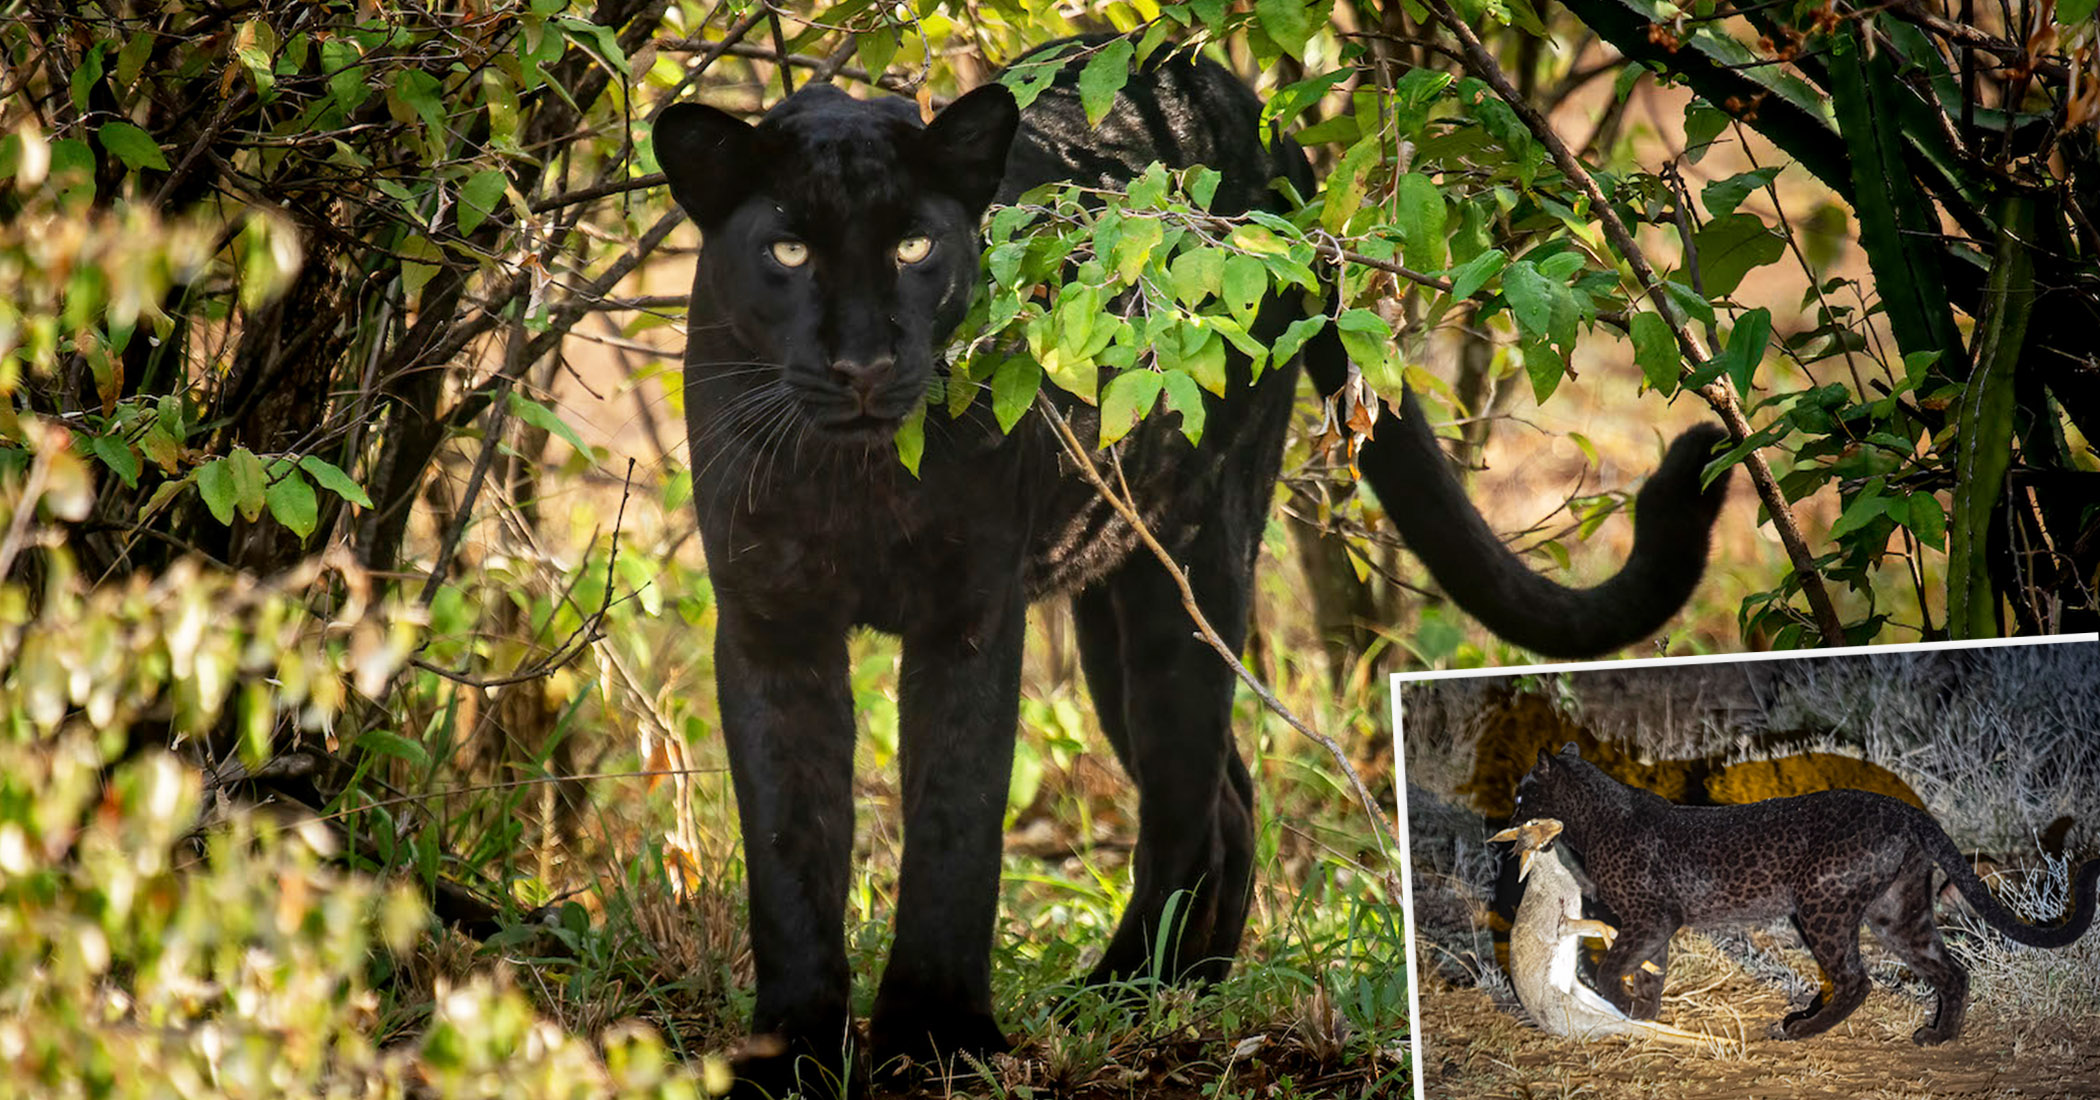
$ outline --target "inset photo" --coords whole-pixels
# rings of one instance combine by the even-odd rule
[[[2100,877],[2100,639],[2080,637],[1395,675],[1393,679],[1420,1097],[2100,1097],[2100,931],[2092,928]]]

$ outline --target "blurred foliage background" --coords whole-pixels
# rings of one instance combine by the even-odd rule
[[[1523,661],[1441,604],[1348,476],[1349,441],[1406,382],[1425,394],[1495,523],[1547,568],[1598,577],[1624,552],[1627,492],[1677,426],[1719,414],[1748,473],[1703,600],[1657,645],[1672,652],[2051,631],[2094,623],[2098,313],[2093,3],[1675,5],[1664,0],[1340,2],[785,4],[528,2],[0,3],[0,459],[0,936],[10,989],[0,1051],[39,1092],[209,1080],[217,1090],[491,1088],[497,1068],[588,1091],[702,1088],[748,1007],[733,807],[713,725],[710,594],[690,515],[676,363],[694,233],[665,195],[647,140],[654,113],[682,96],[753,115],[813,78],[939,105],[1036,44],[1076,31],[1125,33],[1073,59],[1100,98],[1151,52],[1193,42],[1247,76],[1311,151],[1325,182],[1296,217],[1223,222],[1204,213],[1201,178],[1151,180],[1128,196],[1046,196],[992,216],[983,313],[957,368],[1017,414],[1045,382],[1136,416],[1181,413],[1229,344],[1249,349],[1236,320],[1266,287],[1336,283],[1332,312],[1362,371],[1340,403],[1307,409],[1286,461],[1249,664],[1296,712],[1340,742],[1390,802],[1384,669]],[[1038,609],[1013,789],[1001,1011],[1032,1043],[973,1087],[1082,1095],[1175,1086],[1175,1066],[1218,1095],[1397,1087],[1406,1003],[1393,868],[1322,750],[1244,698],[1243,747],[1258,762],[1265,874],[1248,965],[1227,989],[1059,1020],[1048,998],[1113,919],[1134,805],[1089,718],[1062,608]],[[856,640],[864,871],[853,901],[862,974],[879,958],[894,867],[895,646]]]

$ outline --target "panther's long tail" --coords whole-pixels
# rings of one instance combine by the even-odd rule
[[[1414,397],[1408,393],[1398,418],[1384,417],[1358,455],[1357,464],[1410,547],[1454,601],[1500,637],[1547,656],[1568,657],[1595,655],[1625,646],[1651,635],[1682,607],[1702,575],[1709,549],[1710,531],[1726,492],[1727,473],[1702,491],[1700,472],[1724,432],[1717,424],[1688,429],[1672,443],[1660,467],[1635,497],[1635,542],[1627,562],[1613,577],[1592,588],[1569,588],[1534,573],[1490,529],[1465,494]],[[1320,392],[1331,395],[1346,382],[1348,360],[1332,324],[1306,345],[1303,359]]]
[[[1921,811],[1913,811],[1910,818],[1917,843],[1937,863],[1973,908],[1995,929],[2019,943],[2041,948],[2059,948],[2075,942],[2093,922],[2096,908],[2096,892],[2100,892],[2100,859],[2089,859],[2079,867],[2069,893],[2070,911],[2068,918],[2054,925],[2042,926],[2027,923],[1997,900],[1938,824]]]

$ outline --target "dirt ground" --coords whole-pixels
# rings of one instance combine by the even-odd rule
[[[1425,977],[1420,999],[1427,1098],[1684,1098],[1690,1100],[1758,1100],[1781,1097],[1841,1100],[1959,1100],[2008,1097],[2059,1098],[2100,1097],[2100,1037],[2085,1023],[1996,1020],[1989,1005],[1972,1002],[1962,1037],[1941,1047],[1919,1048],[1909,1038],[1923,1020],[1928,1004],[1879,982],[1860,1010],[1829,1033],[1799,1043],[1766,1039],[1766,1028],[1789,1010],[1784,996],[1767,985],[1739,978],[1698,991],[1694,997],[1666,997],[1663,1019],[1677,1026],[1719,1037],[1710,1047],[1688,1049],[1648,1040],[1612,1038],[1586,1042],[1552,1036],[1532,1027],[1515,1005],[1500,1005],[1485,991]]]

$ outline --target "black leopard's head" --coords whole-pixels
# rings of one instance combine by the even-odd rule
[[[1557,755],[1540,750],[1537,762],[1519,781],[1511,820],[1554,819],[1562,823],[1568,842],[1579,851],[1588,828],[1597,816],[1597,809],[1608,802],[1610,792],[1603,788],[1619,786],[1595,766],[1581,758],[1576,744],[1570,741]]]
[[[829,85],[811,85],[784,100],[754,125],[704,105],[677,104],[664,111],[654,126],[654,149],[676,199],[701,229],[704,239],[695,288],[695,347],[687,368],[753,372],[753,385],[781,385],[792,398],[791,406],[818,438],[859,445],[886,442],[924,397],[941,348],[967,312],[977,276],[979,218],[998,188],[1019,115],[1010,92],[992,83],[963,96],[923,126],[915,104],[899,99],[860,101]],[[702,352],[704,324],[724,324],[738,349],[732,357]]]

